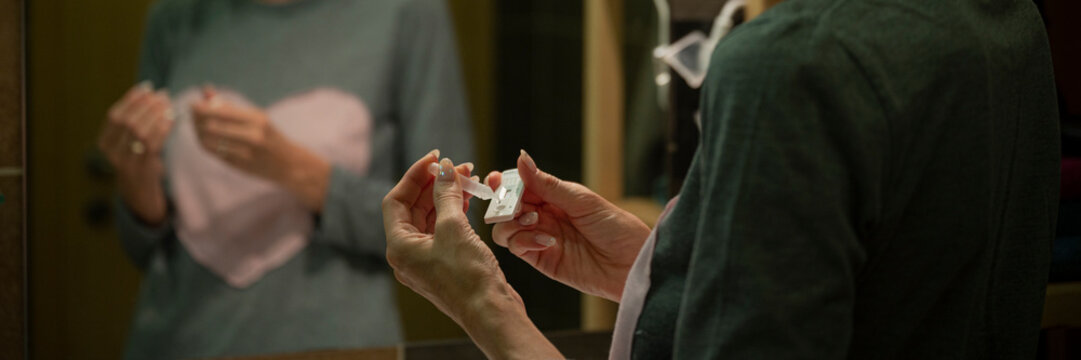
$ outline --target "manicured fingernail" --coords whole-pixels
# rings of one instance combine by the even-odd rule
[[[439,159],[440,151],[439,149],[434,149],[428,153],[430,154],[428,155],[432,155],[437,159]]]
[[[538,234],[533,237],[536,243],[543,246],[548,247],[555,245],[556,241],[554,237],[544,234]]]
[[[440,161],[440,169],[439,173],[438,180],[443,181],[453,181],[454,177],[453,164],[449,159],[445,158]]]
[[[521,216],[518,221],[521,225],[525,226],[529,226],[537,223],[539,218],[539,214],[535,211],[531,211]]]
[[[441,165],[437,162],[433,162],[428,165],[428,172],[434,176],[438,177],[441,170]]]
[[[480,177],[475,175],[470,178],[470,179],[475,182],[480,182]]]
[[[474,164],[471,162],[466,162],[459,165],[464,166],[471,172],[474,170]]]
[[[537,167],[535,163],[529,154],[523,149],[521,149],[520,154],[524,161],[527,167],[531,172],[535,172],[537,171]]]
[[[145,80],[137,84],[137,88],[142,91],[148,92],[153,91],[153,86],[152,82],[148,80]]]

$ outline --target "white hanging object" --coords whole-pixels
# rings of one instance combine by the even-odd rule
[[[714,20],[709,37],[700,31],[693,31],[674,43],[656,47],[653,52],[653,56],[662,61],[678,73],[691,87],[696,89],[700,87],[705,78],[713,50],[721,38],[728,34],[735,25],[733,18],[736,11],[745,6],[745,0],[730,0],[725,3],[720,13]]]

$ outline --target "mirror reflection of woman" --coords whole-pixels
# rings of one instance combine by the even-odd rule
[[[391,345],[402,340],[392,278],[386,266],[380,201],[409,163],[436,147],[459,158],[472,158],[471,140],[449,14],[442,0],[348,1],[158,0],[149,13],[139,69],[140,83],[122,95],[110,109],[98,145],[118,172],[118,234],[125,251],[144,275],[125,353],[129,359],[169,359],[298,351],[312,349]]]

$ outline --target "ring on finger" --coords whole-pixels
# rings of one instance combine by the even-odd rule
[[[145,145],[142,141],[138,140],[133,140],[130,144],[129,148],[132,154],[138,155],[142,155],[145,151],[146,149]]]

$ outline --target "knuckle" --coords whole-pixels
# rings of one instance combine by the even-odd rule
[[[434,229],[436,234],[453,234],[461,232],[462,228],[461,222],[455,217],[445,217],[436,219]]]
[[[419,262],[423,261],[415,255],[419,255],[414,252],[407,246],[399,244],[388,243],[386,254],[387,264],[397,271],[406,271],[420,266]]]
[[[381,208],[382,208],[384,216],[387,216],[396,205],[399,204],[398,200],[394,197],[392,193],[387,193],[382,200]]]
[[[461,199],[461,195],[451,191],[444,191],[442,192],[438,192],[435,196],[435,201],[438,203],[442,203],[447,202],[456,201]]]
[[[402,262],[402,257],[399,251],[393,246],[388,246],[386,253],[386,259],[388,263],[391,267],[395,269],[399,269]]]
[[[545,187],[553,189],[558,188],[562,184],[562,180],[554,176],[547,175],[542,178],[542,182]]]
[[[252,132],[249,134],[239,137],[244,141],[250,145],[254,147],[259,147],[263,145],[266,141],[266,135],[261,131],[256,132]]]
[[[512,241],[507,247],[510,252],[516,256],[522,256],[529,250],[524,247],[517,241]]]
[[[150,137],[149,130],[142,127],[133,127],[131,130],[132,135],[138,140],[143,141],[148,141]]]
[[[509,246],[509,242],[510,238],[506,236],[494,236],[493,234],[492,241],[492,242],[501,247],[508,248]]]
[[[592,191],[588,188],[581,184],[572,182],[568,182],[569,186],[567,186],[568,191],[575,196],[575,198],[581,201],[589,202],[593,202],[598,201],[603,199],[599,195]]]
[[[416,281],[414,281],[410,275],[402,271],[393,271],[394,276],[397,281],[407,287],[420,294],[421,289],[418,289],[418,285]]]
[[[508,227],[507,223],[498,223],[493,227],[492,232],[492,238],[494,242],[501,246],[506,247],[507,242],[510,237],[514,234],[514,230]]]
[[[130,114],[126,114],[119,117],[117,123],[121,127],[127,130],[131,130],[134,126],[136,119],[134,115]]]

